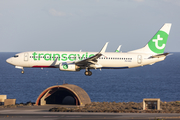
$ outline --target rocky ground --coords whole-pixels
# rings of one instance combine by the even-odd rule
[[[87,104],[83,107],[78,106],[76,107],[66,108],[68,107],[55,107],[50,109],[49,111],[52,112],[102,112],[119,113],[180,113],[180,101],[177,101],[173,102],[161,102],[160,104],[160,108],[163,110],[143,110],[143,103],[127,102],[129,103],[121,102],[118,103],[114,102],[92,102],[91,104]],[[4,106],[5,105],[0,105],[0,108],[13,108],[27,106],[33,106],[36,104],[32,102],[28,102],[26,103],[22,103],[14,105],[10,105]]]
[[[121,102],[118,103],[114,102],[92,102],[91,104],[87,104],[83,107],[79,107],[69,108],[62,107],[52,108],[48,111],[53,112],[99,112],[122,113],[180,113],[180,102],[178,101],[174,102],[161,102],[160,105],[162,110],[143,110],[143,103],[127,102],[129,103]]]

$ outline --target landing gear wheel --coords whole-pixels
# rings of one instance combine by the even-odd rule
[[[24,74],[24,71],[22,69],[21,73]]]
[[[88,71],[88,75],[91,76],[92,74],[92,72],[90,71]]]
[[[88,76],[88,71],[85,71],[85,75]]]
[[[92,72],[90,71],[85,71],[85,75],[87,76],[91,76],[92,74]]]

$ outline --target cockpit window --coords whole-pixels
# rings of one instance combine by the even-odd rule
[[[15,58],[19,56],[18,55],[14,55]]]

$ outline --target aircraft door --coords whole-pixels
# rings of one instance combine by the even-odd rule
[[[28,53],[24,53],[24,61],[28,61]]]
[[[142,55],[138,55],[137,58],[137,63],[140,64],[142,63]]]

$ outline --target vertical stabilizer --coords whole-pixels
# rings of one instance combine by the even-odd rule
[[[134,50],[129,52],[140,53],[145,53],[156,54],[160,54],[164,53],[164,51],[166,44],[169,34],[171,27],[172,24],[170,23],[165,23],[162,28],[158,31],[148,43],[146,46],[140,49]]]

